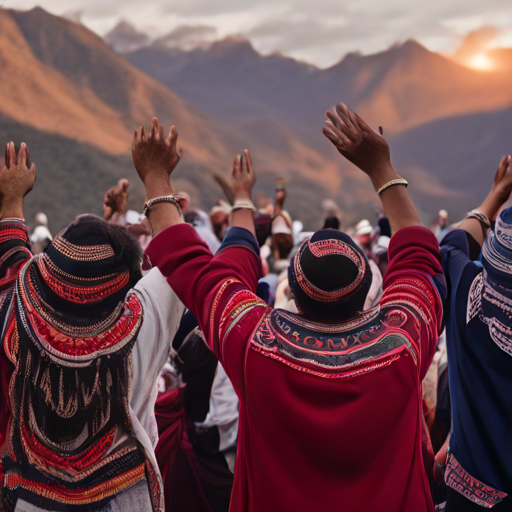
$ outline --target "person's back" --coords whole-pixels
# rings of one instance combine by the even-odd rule
[[[439,248],[433,234],[422,226],[404,188],[392,186],[405,183],[388,168],[377,180],[386,191],[382,198],[396,233],[390,245],[390,263],[379,308],[361,312],[371,283],[371,270],[365,255],[346,234],[333,230],[322,230],[304,242],[289,267],[289,281],[300,316],[270,308],[254,294],[261,269],[249,197],[255,179],[248,151],[245,159],[236,158],[233,173],[237,198],[234,205],[233,226],[214,258],[190,226],[182,224],[178,210],[170,203],[150,207],[148,216],[156,235],[146,252],[152,262],[160,269],[183,302],[194,312],[208,343],[224,367],[238,395],[240,403],[238,455],[231,511],[295,510],[420,512],[433,510],[421,451],[421,382],[433,356],[442,318],[441,301],[433,278],[442,281]],[[172,194],[172,190],[158,188],[150,181],[155,168],[151,156],[142,162],[139,155],[149,155],[140,131],[134,143],[134,163],[147,188],[148,199],[155,191]],[[172,141],[152,142],[156,161],[163,161],[167,152],[170,172],[177,163]],[[153,120],[153,133],[159,133],[158,120]],[[155,183],[164,184],[165,176],[155,176]]]
[[[160,274],[154,271],[140,281],[142,252],[136,240],[123,228],[112,226],[96,216],[80,216],[52,241],[45,253],[32,257],[26,228],[20,214],[15,211],[0,221],[0,327],[2,331],[2,391],[9,406],[10,418],[4,414],[2,427],[5,440],[1,449],[3,478],[2,507],[17,510],[99,510],[105,507],[116,510],[134,506],[141,511],[162,510],[161,492],[153,450],[157,437],[152,407],[156,398],[156,379],[169,351],[169,341],[177,328],[183,308]],[[9,173],[29,173],[12,162],[0,171],[1,185],[9,184]]]
[[[512,189],[512,166],[509,161],[502,160],[493,189],[482,206],[470,213],[459,229],[449,232],[441,243],[444,267],[450,287],[446,308],[447,340],[450,391],[453,421],[445,479],[448,486],[447,511],[500,510],[512,510],[512,445],[510,441],[512,426],[512,319],[512,209],[504,210],[485,240],[482,231],[486,231],[491,221],[508,198]]]

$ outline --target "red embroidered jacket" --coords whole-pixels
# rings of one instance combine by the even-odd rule
[[[157,265],[184,304],[194,312],[212,349],[226,370],[240,399],[240,425],[238,455],[231,511],[250,511],[291,510],[295,512],[330,511],[431,512],[433,508],[421,454],[421,383],[433,356],[442,322],[442,304],[432,276],[442,275],[438,243],[432,233],[424,227],[406,228],[394,235],[389,248],[390,265],[384,282],[384,294],[379,306],[342,325],[319,324],[290,313],[270,308],[254,294],[259,276],[260,262],[258,256],[245,245],[234,245],[224,248],[213,258],[192,227],[182,224],[166,229],[154,239],[146,251],[153,264]]]

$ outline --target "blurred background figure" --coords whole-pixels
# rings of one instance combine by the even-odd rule
[[[48,225],[48,219],[46,214],[42,212],[38,212],[35,217],[35,226],[30,237],[30,241],[33,254],[39,254],[45,251],[52,239],[52,236],[49,230]]]
[[[442,240],[449,230],[450,228],[448,220],[448,213],[445,209],[441,209],[438,214],[438,218],[436,223],[434,227],[434,233],[439,243]]]
[[[231,208],[229,204],[222,200],[217,201],[219,204],[213,207],[210,212],[210,220],[213,227],[214,234],[221,243],[229,227],[229,219],[231,212]]]
[[[150,225],[144,215],[134,210],[129,210],[127,205],[130,183],[128,179],[121,178],[116,185],[108,190],[104,197],[103,210],[103,218],[110,223],[127,228],[139,241],[143,249],[147,247],[152,238]]]
[[[342,224],[340,219],[342,219],[342,215],[340,210],[337,204],[331,199],[325,199],[322,203],[322,207],[324,214],[324,224],[322,229],[327,229],[329,228],[338,230],[342,228]]]

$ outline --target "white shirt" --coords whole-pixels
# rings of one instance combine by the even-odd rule
[[[219,450],[223,451],[235,445],[237,441],[238,429],[239,408],[238,398],[234,390],[233,386],[220,362],[217,368],[217,372],[212,387],[209,410],[204,422],[200,423],[196,423],[196,425],[206,428],[217,426],[219,430],[220,440]]]

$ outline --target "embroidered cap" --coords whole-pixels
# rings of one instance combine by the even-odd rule
[[[314,319],[336,322],[355,315],[363,309],[364,301],[371,284],[372,275],[367,258],[351,237],[340,231],[331,229],[326,229],[317,232],[303,243],[289,266],[289,283],[299,309],[303,314]]]
[[[84,304],[101,301],[109,297],[120,294],[118,300],[124,297],[129,284],[133,285],[140,276],[140,271],[137,267],[142,257],[142,252],[136,240],[123,228],[111,225],[99,217],[91,215],[84,215],[79,217],[55,237],[45,252],[37,256],[35,260],[41,278],[46,286],[61,298],[73,303]]]

